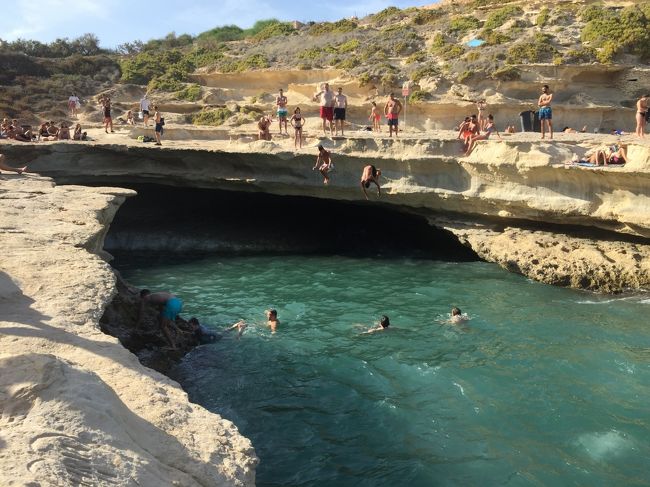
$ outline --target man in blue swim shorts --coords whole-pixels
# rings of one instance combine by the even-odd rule
[[[277,114],[279,122],[280,136],[282,133],[282,127],[284,123],[285,134],[288,135],[287,127],[288,125],[287,118],[288,114],[287,105],[288,101],[287,97],[283,93],[283,89],[279,89],[279,94],[276,98]]]
[[[539,116],[541,127],[542,140],[545,138],[545,129],[547,125],[551,139],[553,139],[552,114],[551,102],[552,102],[553,95],[550,91],[548,85],[543,85],[541,94],[538,101],[539,111]]]
[[[177,334],[182,333],[175,323],[176,318],[182,309],[183,303],[181,299],[170,293],[166,292],[160,292],[152,293],[147,289],[143,289],[140,293],[141,300],[138,318],[138,326],[140,326],[144,313],[145,304],[150,304],[154,306],[163,307],[159,319],[159,325],[165,337],[174,351],[176,346],[172,336],[170,328],[176,329]]]

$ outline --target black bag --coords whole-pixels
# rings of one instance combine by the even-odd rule
[[[165,125],[165,120],[162,116],[160,119],[160,125],[163,126]]]
[[[650,121],[650,108],[647,108],[646,110],[645,119],[646,123],[649,123]]]

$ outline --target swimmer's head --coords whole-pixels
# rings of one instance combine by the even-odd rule
[[[271,309],[266,311],[267,317],[267,319],[277,319],[277,310],[273,309]]]
[[[384,315],[381,317],[380,324],[384,329],[389,327],[390,325],[389,317],[385,315]]]
[[[462,315],[462,311],[457,307],[453,307],[451,311],[451,315],[454,316],[460,316]]]
[[[142,289],[140,292],[140,296],[141,298],[145,298],[147,296],[151,294],[151,291],[147,289]]]

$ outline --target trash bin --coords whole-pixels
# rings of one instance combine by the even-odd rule
[[[536,111],[528,110],[520,113],[521,129],[522,132],[539,132],[541,129],[541,124],[539,118],[539,113]]]
[[[533,121],[535,112],[528,110],[529,111],[524,111],[520,113],[521,131],[524,132],[529,132],[533,131]]]

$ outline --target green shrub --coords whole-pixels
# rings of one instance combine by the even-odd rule
[[[473,77],[475,73],[470,70],[466,70],[458,76],[458,82],[463,83],[469,80]]]
[[[431,99],[431,95],[429,92],[422,90],[414,90],[410,95],[408,98],[408,102],[412,104],[415,104],[423,102],[428,100]]]
[[[383,74],[380,80],[381,85],[385,88],[391,88],[396,86],[399,84],[399,80],[397,75],[393,73],[388,72],[384,74]]]
[[[565,62],[569,64],[574,63],[590,63],[597,60],[597,52],[595,49],[588,47],[582,47],[578,49],[570,49],[564,53],[564,58]]]
[[[601,21],[606,19],[606,17],[610,16],[610,12],[601,6],[591,5],[587,6],[581,10],[579,16],[583,22],[597,21]]]
[[[340,61],[339,61],[335,64],[336,68],[340,69],[349,70],[353,69],[361,64],[357,57],[351,56],[349,56]]]
[[[538,15],[536,19],[536,24],[538,27],[542,27],[546,25],[548,21],[550,16],[548,7],[543,7]]]
[[[358,39],[352,39],[348,41],[337,46],[336,49],[338,53],[347,53],[352,52],[358,49],[361,43]]]
[[[177,98],[184,100],[191,101],[198,101],[201,97],[201,89],[200,85],[196,84],[192,84],[187,86],[177,93]]]
[[[218,27],[202,33],[196,38],[201,41],[206,40],[213,40],[219,42],[227,42],[242,39],[244,36],[244,30],[235,25],[228,25],[224,26]]]
[[[280,36],[284,36],[294,34],[296,31],[290,23],[282,22],[277,22],[268,25],[260,31],[253,36],[254,41],[260,42],[273,37]]]
[[[155,90],[166,91],[170,92],[179,91],[183,89],[183,83],[176,79],[165,74],[165,75],[152,79],[148,84],[148,90],[151,91]]]
[[[650,3],[646,2],[638,6],[626,7],[620,11],[604,10],[599,13],[595,10],[589,10],[589,14],[583,14],[583,19],[590,19],[585,25],[581,33],[582,42],[590,42],[593,47],[603,49],[597,58],[610,62],[618,52],[627,52],[638,55],[643,59],[650,58],[650,7]]]
[[[344,33],[352,31],[357,28],[357,23],[349,19],[343,19],[336,22],[324,22],[315,24],[311,26],[309,30],[309,34],[314,36],[318,36],[335,33]]]
[[[620,53],[621,48],[620,44],[614,41],[606,41],[603,45],[601,49],[597,52],[596,57],[598,61],[603,64],[611,64],[616,56]]]
[[[437,65],[432,63],[428,63],[418,68],[411,73],[410,79],[415,82],[419,82],[422,78],[433,77],[440,75],[440,70]]]
[[[398,7],[390,6],[379,12],[375,14],[371,17],[372,22],[378,24],[382,24],[388,21],[395,21],[400,19],[404,17],[404,13]]]
[[[521,74],[519,70],[515,67],[511,66],[505,66],[499,69],[498,69],[492,73],[492,78],[497,80],[506,81],[515,81],[521,79]]]
[[[232,72],[241,72],[268,68],[270,65],[267,58],[262,54],[256,54],[250,55],[243,59],[239,60],[232,60],[224,62],[219,66],[221,71],[225,73]]]
[[[443,15],[442,11],[438,9],[417,9],[417,12],[413,18],[412,23],[416,25],[425,25],[433,22],[439,18]]]
[[[221,125],[229,118],[234,114],[227,108],[219,108],[217,109],[203,110],[196,114],[192,115],[192,123],[199,125],[204,125],[217,126]]]
[[[504,24],[508,20],[513,17],[521,15],[523,11],[520,7],[516,6],[509,6],[507,5],[496,10],[490,13],[485,21],[484,28],[489,30],[498,28]]]
[[[373,80],[369,73],[365,72],[359,76],[358,81],[358,85],[359,87],[363,87],[369,85]]]
[[[184,59],[188,61],[196,68],[213,65],[222,60],[224,56],[222,50],[208,49],[201,47],[199,47],[194,49],[185,55]]]
[[[320,59],[324,51],[320,48],[314,47],[305,50],[298,54],[298,59],[303,60],[315,60]]]
[[[462,45],[458,44],[447,43],[442,35],[438,33],[434,38],[432,42],[431,51],[434,55],[438,56],[445,60],[449,60],[461,57],[464,53],[465,49]]]
[[[550,37],[544,34],[537,33],[531,41],[518,43],[508,49],[506,60],[508,64],[538,63],[550,61],[558,52],[550,43]]]
[[[419,51],[410,55],[405,61],[406,65],[412,64],[416,62],[422,62],[426,60],[426,53],[423,51]]]
[[[507,35],[497,31],[486,29],[480,33],[480,38],[485,41],[485,45],[490,46],[498,45],[506,43],[511,41],[511,38]]]
[[[475,50],[468,52],[465,56],[465,60],[469,62],[473,62],[479,60],[482,56],[480,52],[476,50]]]
[[[480,24],[480,21],[474,17],[470,16],[463,16],[459,17],[452,18],[450,23],[449,30],[455,33],[463,33],[467,31],[479,28]]]

